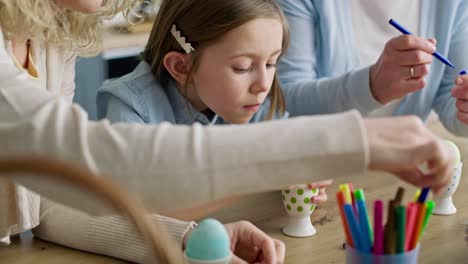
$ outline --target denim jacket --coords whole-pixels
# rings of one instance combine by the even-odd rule
[[[134,71],[118,79],[107,82],[99,89],[97,97],[97,105],[98,119],[106,118],[113,122],[154,123],[168,122],[174,124],[185,124],[189,125],[197,122],[204,125],[215,124],[225,124],[225,121],[220,117],[216,116],[210,120],[206,115],[194,109],[191,105],[180,93],[176,87],[174,81],[170,81],[167,87],[163,87],[155,78],[148,63],[143,61],[135,68]],[[269,106],[268,100],[266,101],[255,114],[250,121],[252,123],[263,121],[268,114]]]

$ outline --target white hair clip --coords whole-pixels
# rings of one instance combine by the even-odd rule
[[[194,49],[191,44],[190,42],[186,42],[185,37],[181,36],[181,32],[177,30],[176,26],[177,25],[173,24],[171,29],[171,33],[179,44],[185,51],[188,54],[195,50]]]

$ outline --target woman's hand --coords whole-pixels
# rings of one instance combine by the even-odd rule
[[[230,263],[235,264],[257,263],[262,264],[275,264],[284,262],[285,254],[285,246],[282,241],[272,238],[248,221],[239,221],[223,225],[225,228],[230,238],[231,250],[233,253],[233,257]],[[183,241],[183,248],[185,248],[185,244],[192,231],[192,229],[185,234]]]
[[[453,169],[454,158],[452,153],[444,142],[438,138],[429,131],[418,117],[414,116],[367,119],[364,120],[367,129],[370,157],[369,169],[376,170],[382,170],[394,173],[403,180],[420,187],[430,187],[436,194],[443,190],[450,180]],[[418,167],[423,164],[428,164],[429,174],[424,175]]]
[[[255,263],[270,264],[283,263],[285,256],[285,246],[283,242],[269,236],[251,223],[246,221],[240,221],[224,225],[231,239],[231,249],[234,255],[234,259],[230,262],[234,264]]]
[[[426,39],[411,35],[403,35],[392,39],[387,43],[377,63],[372,66],[370,70],[370,88],[373,95],[376,100],[383,104],[402,97],[412,92],[418,91],[424,87],[426,83],[424,78],[429,72],[429,66],[432,62],[433,58],[432,54],[436,51],[435,43],[435,39]]]
[[[457,113],[456,113],[458,120],[465,124],[468,124],[468,75],[461,75],[463,76],[458,76],[455,81],[455,86],[452,90],[452,96],[456,99],[456,103]]]

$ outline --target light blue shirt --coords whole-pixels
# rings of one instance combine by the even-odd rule
[[[287,17],[291,33],[290,47],[279,63],[278,69],[285,94],[287,110],[292,115],[333,113],[355,108],[365,115],[382,105],[372,97],[369,85],[369,66],[359,68],[359,53],[354,41],[350,0],[278,0]],[[460,122],[456,117],[455,99],[450,95],[455,79],[461,69],[468,67],[468,0],[425,0],[421,1],[420,36],[428,38],[434,36],[437,40],[437,51],[451,60],[457,69],[451,69],[435,59],[430,68],[430,73],[426,78],[427,84],[425,88],[417,92],[405,96],[393,115],[403,115],[414,114],[425,120],[432,109],[436,111],[445,127],[456,135],[468,136],[468,126]]]
[[[179,92],[175,85],[175,81],[170,81],[168,87],[163,87],[155,78],[152,72],[149,64],[143,61],[130,73],[118,79],[107,82],[98,90],[97,101],[97,114],[99,119],[106,118],[113,122],[150,123],[154,123],[169,122],[175,124],[184,124],[189,125],[197,122],[204,125],[217,124],[225,124],[224,120],[216,116],[210,120],[206,115],[196,110]],[[263,121],[267,115],[269,110],[269,104],[267,100],[255,114],[250,121],[251,123]]]

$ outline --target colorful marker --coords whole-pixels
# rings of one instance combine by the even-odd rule
[[[415,202],[417,202],[421,193],[421,189],[417,189],[414,195],[413,200]]]
[[[354,187],[352,183],[348,183],[349,188],[351,196],[353,208],[355,210],[355,214],[358,215],[358,209],[356,205],[356,199],[354,193]]]
[[[374,203],[374,240],[373,253],[376,254],[384,254],[384,239],[383,218],[383,202],[380,200],[375,200]]]
[[[406,213],[406,209],[404,206],[400,205],[395,209],[396,221],[397,238],[396,241],[396,253],[403,253],[405,250],[405,231]]]
[[[350,233],[349,228],[344,211],[344,207],[345,201],[344,196],[342,192],[337,192],[336,195],[339,207],[339,211],[341,216],[343,226],[345,233],[347,245],[354,246],[352,238]]]
[[[395,227],[395,202],[394,200],[390,200],[388,208],[388,215],[384,230],[384,250],[385,254],[393,254],[396,252],[395,245],[396,240]]]
[[[427,198],[428,194],[430,189],[428,187],[424,187],[426,188],[423,188],[420,195],[418,199],[418,203],[422,203],[423,204]]]
[[[348,223],[352,239],[354,243],[354,248],[361,251],[363,250],[360,239],[360,235],[361,231],[354,213],[354,211],[351,204],[345,204],[344,207],[345,216]]]
[[[403,197],[405,192],[404,188],[400,187],[398,187],[397,192],[394,199],[395,203],[396,206],[400,205],[403,199]]]
[[[352,201],[350,189],[348,184],[340,184],[339,187],[340,191],[343,193],[344,197],[345,203],[352,204]]]
[[[362,235],[360,236],[361,240],[361,245],[364,252],[369,253],[371,252],[372,242],[372,233],[366,206],[365,203],[365,198],[364,193],[362,189],[359,189],[355,191],[356,205],[358,213],[359,221],[360,228],[362,232]]]
[[[412,235],[410,247],[410,250],[414,249],[417,245],[418,241],[419,241],[421,232],[424,224],[424,220],[426,213],[426,209],[427,211],[426,205],[421,203],[418,203],[418,211],[416,220],[413,234]]]
[[[435,206],[435,202],[431,200],[426,203],[426,211],[423,223],[423,225],[421,233],[419,236],[419,238],[421,238],[423,233],[424,233],[426,227],[429,219]]]
[[[409,251],[410,250],[410,246],[412,235],[414,231],[416,222],[417,214],[418,204],[414,203],[415,202],[410,202],[407,207],[406,218],[406,226],[405,231],[406,229],[405,246],[405,251]]]
[[[391,19],[390,18],[389,23],[397,29],[402,33],[406,35],[411,35],[412,33],[397,22],[395,20]],[[432,54],[432,55],[438,59],[440,61],[446,65],[452,68],[454,68],[454,66],[448,59],[444,58],[441,54],[436,51]]]

